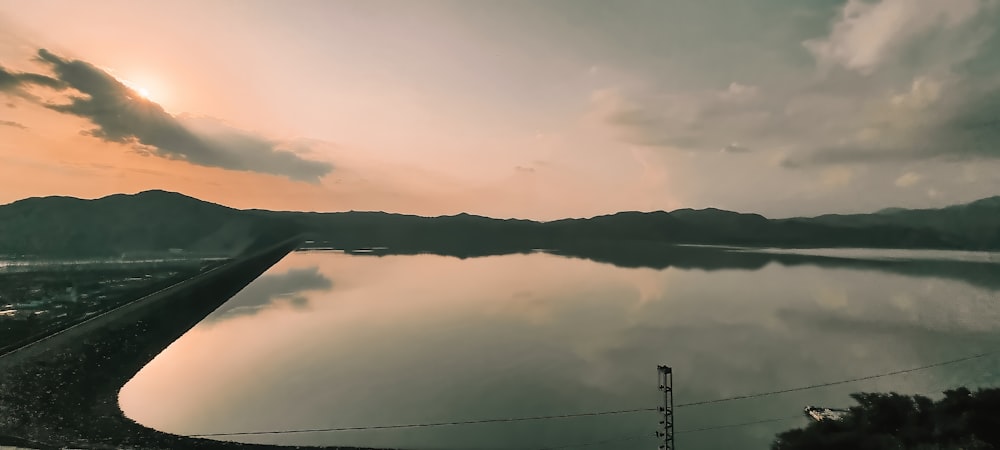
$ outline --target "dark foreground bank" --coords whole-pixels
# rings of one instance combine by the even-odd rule
[[[971,391],[964,387],[944,392],[945,397],[937,401],[920,395],[910,396],[893,393],[863,393],[851,395],[859,404],[851,408],[842,420],[826,420],[815,422],[804,428],[792,430],[779,434],[772,446],[772,450],[819,450],[852,449],[880,450],[897,449],[982,450],[1000,448],[1000,389],[994,388]]]
[[[256,449],[288,447],[244,444],[178,436],[149,429],[125,417],[118,404],[118,392],[137,372],[165,348],[297,246],[301,240],[296,237],[245,255],[223,266],[126,305],[118,309],[0,358],[0,437],[11,443],[20,442],[39,447],[177,449]]]

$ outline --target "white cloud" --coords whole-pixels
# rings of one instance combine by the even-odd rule
[[[907,172],[902,175],[896,179],[894,183],[897,187],[906,188],[911,187],[918,183],[923,178],[920,174],[913,172]]]
[[[957,159],[1000,158],[1000,148],[990,147],[998,133],[988,120],[1000,109],[1000,83],[989,83],[994,77],[970,77],[962,64],[989,59],[988,37],[997,30],[1000,0],[848,0],[832,21],[828,35],[803,43],[814,55],[819,73],[797,79],[783,78],[780,83],[732,81],[722,89],[680,89],[652,79],[637,89],[606,90],[594,97],[593,109],[619,140],[635,145],[669,150],[735,153],[748,148],[765,158],[782,152],[785,167],[840,164],[879,164],[944,157]]]
[[[740,101],[752,99],[758,95],[759,89],[757,86],[747,85],[736,82],[732,82],[729,86],[728,89],[718,94],[720,98],[726,101]]]
[[[805,41],[803,45],[814,55],[821,67],[840,66],[866,74],[873,72],[906,43],[915,37],[939,28],[954,28],[968,21],[991,2],[979,0],[885,0],[873,3],[865,0],[849,0],[832,26],[831,34],[825,38]]]
[[[927,108],[933,104],[940,98],[942,90],[942,82],[926,77],[919,77],[913,80],[910,90],[906,92],[892,96],[890,99],[891,104],[898,107],[918,110],[922,110]]]
[[[855,211],[873,210],[899,203],[909,207],[967,200],[994,192],[996,183],[985,179],[985,167],[1000,165],[1000,132],[995,119],[1000,111],[1000,67],[996,64],[1000,41],[1000,0],[844,0],[842,10],[814,13],[814,24],[830,24],[828,31],[804,45],[811,51],[814,67],[773,65],[773,76],[751,76],[734,61],[730,79],[719,80],[717,76],[685,84],[669,73],[648,73],[641,77],[609,78],[606,83],[621,87],[593,97],[592,111],[616,139],[659,156],[671,170],[671,187],[682,189],[688,199],[712,198],[700,204],[717,206],[740,197],[738,186],[752,186],[755,194],[768,191],[770,200],[739,200],[764,206],[809,198]],[[700,179],[685,174],[709,171],[718,182],[709,187],[695,187]],[[800,36],[784,41],[790,52],[804,53]],[[754,151],[736,156],[742,148]]]
[[[723,147],[720,151],[724,153],[742,153],[749,152],[751,149],[743,145],[738,142],[733,142]]]

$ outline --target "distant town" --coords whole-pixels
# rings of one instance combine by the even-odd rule
[[[96,260],[75,262],[71,264],[42,261],[8,260],[0,261],[0,354],[59,330],[215,267],[226,260],[222,258],[178,258],[176,252],[169,255],[173,258],[146,258],[138,260]]]

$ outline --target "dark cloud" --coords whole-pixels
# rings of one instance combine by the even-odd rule
[[[1000,158],[1000,88],[977,96],[967,103],[954,115],[944,120],[939,130],[947,136],[955,148],[953,150],[960,153],[995,158]],[[945,152],[953,149],[944,147],[949,143],[941,143],[935,150],[939,152]]]
[[[705,139],[688,129],[672,126],[672,121],[668,118],[658,116],[652,112],[636,107],[627,107],[629,108],[612,111],[606,118],[606,122],[624,132],[624,141],[634,144],[653,147],[666,147],[689,148],[712,147],[714,144],[703,144]]]
[[[0,120],[0,126],[5,126],[22,129],[27,129],[27,127],[17,122],[4,120]]]
[[[141,151],[164,158],[180,160],[204,166],[277,175],[300,181],[316,182],[333,169],[329,163],[305,159],[295,152],[279,148],[277,143],[232,127],[216,126],[205,132],[193,129],[183,120],[168,113],[159,105],[144,98],[106,72],[85,61],[64,59],[42,48],[38,53],[39,60],[50,66],[58,79],[35,74],[17,74],[19,83],[28,83],[54,87],[63,84],[83,94],[70,97],[69,104],[46,104],[50,109],[88,119],[98,127],[86,133],[109,142],[136,144]]]
[[[631,144],[657,148],[705,151],[720,151],[724,153],[745,153],[752,147],[756,148],[762,137],[771,131],[776,121],[770,105],[760,102],[757,87],[733,83],[726,89],[664,95],[627,94],[613,90],[601,92],[592,99],[602,121],[616,130],[622,140]],[[750,145],[744,144],[744,140],[751,140]]]
[[[817,17],[826,16],[799,43],[812,58],[812,64],[761,66],[775,72],[765,77],[755,77],[733,60],[734,71],[721,71],[733,80],[726,90],[718,83],[704,82],[701,91],[682,87],[670,76],[649,76],[644,83],[628,83],[593,93],[592,100],[598,117],[623,142],[665,151],[720,151],[726,155],[748,149],[769,163],[785,156],[784,167],[923,162],[1000,160],[1000,32],[996,32],[1000,9],[975,0],[956,1],[947,5],[930,2],[877,2],[854,0],[833,5]],[[891,17],[905,17],[901,26],[889,26]],[[728,142],[738,142],[742,148],[730,146]]]
[[[872,163],[937,159],[953,161],[976,159],[1000,159],[1000,88],[988,89],[973,89],[955,93],[955,99],[929,109],[919,116],[921,125],[916,128],[899,128],[890,121],[870,124],[869,128],[889,137],[876,143],[858,144],[849,143],[835,146],[821,146],[812,151],[799,156],[789,158],[782,162],[783,167],[794,168],[815,165],[857,163]]]
[[[10,92],[21,88],[23,84],[16,74],[13,73],[0,66],[0,92]]]
[[[0,92],[5,92],[27,97],[29,96],[23,89],[30,85],[38,85],[58,89],[66,88],[66,84],[59,80],[45,75],[27,72],[19,72],[11,71],[0,65]],[[8,102],[8,106],[13,105]]]
[[[885,147],[844,146],[828,146],[820,147],[816,150],[799,155],[787,157],[780,162],[781,166],[790,169],[795,169],[814,166],[862,163],[903,162],[922,158],[907,149],[893,149]],[[934,155],[924,155],[924,159]]]
[[[786,168],[846,164],[885,163],[936,160],[957,161],[979,159],[1000,159],[1000,82],[978,80],[920,77],[877,92],[870,92],[862,84],[852,96],[848,87],[860,81],[854,74],[847,74],[846,80],[832,76],[824,83],[812,83],[783,92],[769,92],[764,97],[746,89],[728,90],[688,97],[676,96],[668,100],[644,99],[645,104],[612,93],[597,98],[603,121],[618,131],[623,140],[632,144],[669,149],[698,150],[716,149],[727,155],[781,147],[788,156],[781,163]]]

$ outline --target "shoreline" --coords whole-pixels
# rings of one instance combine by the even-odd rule
[[[118,392],[137,372],[169,345],[298,246],[302,238],[295,237],[239,257],[226,264],[126,304],[8,353],[0,358],[0,435],[12,440],[59,447],[75,447],[105,449],[130,448],[155,449],[269,449],[314,448],[359,450],[355,447],[299,447],[240,443],[175,435],[148,428],[126,417],[118,404]]]

